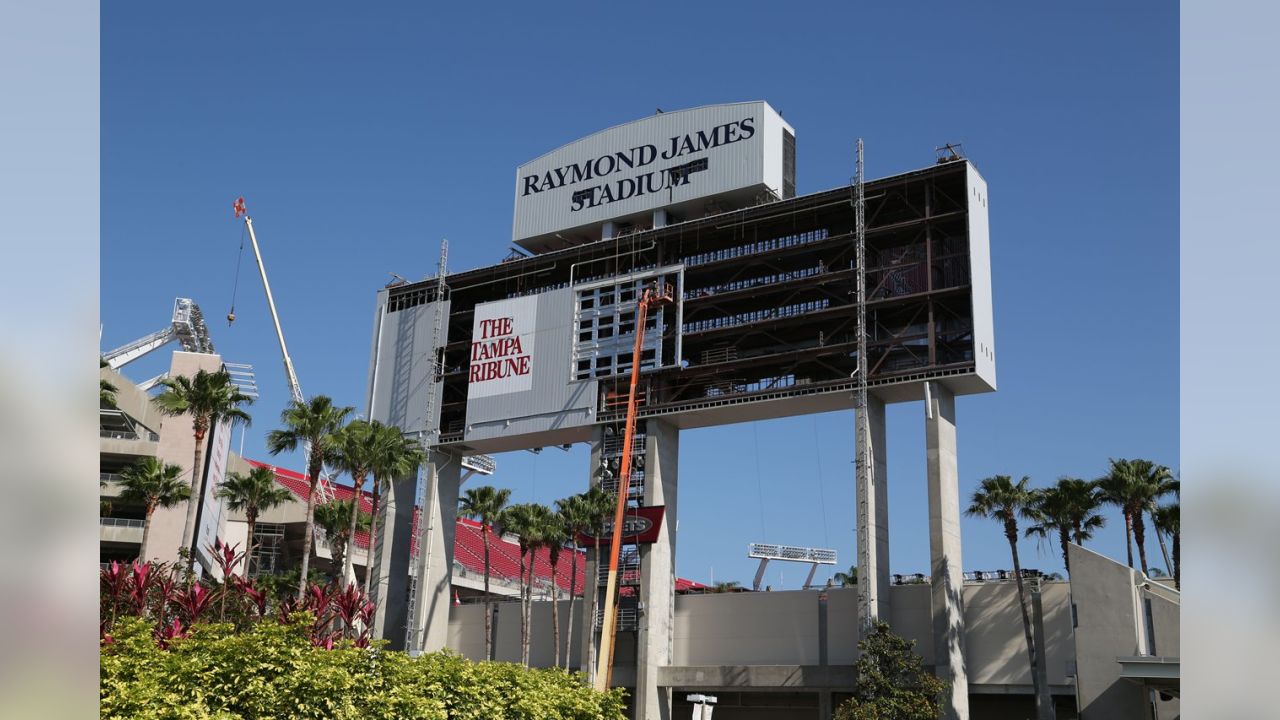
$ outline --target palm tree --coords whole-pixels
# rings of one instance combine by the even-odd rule
[[[560,659],[560,625],[558,611],[558,564],[561,552],[569,538],[568,528],[565,519],[559,512],[548,509],[543,525],[539,530],[540,544],[548,548],[551,577],[551,593],[554,655],[553,666],[558,668]]]
[[[1060,544],[1065,569],[1069,572],[1068,545],[1072,540],[1079,544],[1092,537],[1093,531],[1104,526],[1105,520],[1097,511],[1102,501],[1093,482],[1063,476],[1053,487],[1036,490],[1032,511],[1034,523],[1024,531],[1027,537],[1034,535],[1044,538],[1056,533]]]
[[[382,490],[390,487],[391,483],[410,474],[426,460],[426,455],[419,441],[405,437],[399,428],[383,424],[375,420],[370,422],[373,453],[370,470],[374,480],[371,501],[371,520],[369,558],[365,576],[364,593],[376,605],[378,598],[369,591],[376,585],[378,569],[375,554],[379,541],[380,498]]]
[[[355,537],[363,489],[369,474],[377,448],[373,442],[373,427],[369,422],[362,420],[355,420],[345,426],[336,435],[328,460],[331,465],[339,470],[347,473],[351,476],[357,502],[353,503],[349,526],[349,535]],[[353,577],[354,551],[346,554],[342,572],[343,579]],[[371,536],[366,569],[366,578],[368,574],[368,568],[372,563],[373,545]]]
[[[492,624],[492,605],[490,593],[490,576],[491,572],[490,553],[490,536],[492,524],[500,518],[511,494],[511,489],[497,489],[490,485],[467,489],[459,504],[459,515],[476,520],[481,523],[481,531],[484,548],[484,569],[485,637],[486,659],[493,660]]]
[[[712,586],[709,591],[713,593],[722,593],[737,592],[742,589],[740,581],[722,581]]]
[[[1104,501],[1119,507],[1125,520],[1129,568],[1133,566],[1132,548],[1128,544],[1130,535],[1138,550],[1140,566],[1144,574],[1148,573],[1145,549],[1145,524],[1143,515],[1161,496],[1174,492],[1176,485],[1169,482],[1171,475],[1168,469],[1146,460],[1111,459],[1109,473],[1096,482]]]
[[[532,586],[533,582],[535,553],[541,541],[541,533],[545,525],[545,517],[550,511],[544,506],[534,503],[511,505],[503,512],[502,521],[504,529],[517,535],[519,544],[520,562],[521,626],[521,661],[526,667],[529,663],[529,646],[531,627]]]
[[[180,465],[166,464],[154,457],[145,457],[121,473],[121,498],[127,501],[143,503],[145,510],[143,535],[138,559],[145,561],[147,557],[149,534],[153,512],[158,507],[173,507],[189,498],[192,489],[180,478],[184,472]]]
[[[314,522],[323,532],[332,552],[332,568],[330,574],[334,581],[341,583],[344,558],[348,556],[354,536],[349,523],[355,502],[354,498],[350,500],[334,500],[314,506]],[[357,530],[369,528],[369,514],[361,512],[357,516]]]
[[[1157,509],[1153,516],[1153,523],[1158,531],[1169,535],[1172,539],[1172,561],[1171,568],[1176,588],[1180,590],[1180,503],[1176,502]]]
[[[267,448],[273,456],[287,450],[292,452],[300,447],[310,448],[306,460],[309,487],[302,559],[298,596],[299,602],[304,598],[315,524],[316,493],[323,462],[335,444],[335,437],[353,408],[348,406],[336,407],[328,396],[313,396],[307,403],[292,401],[281,415],[282,429],[273,430],[267,436]]]
[[[108,380],[100,377],[100,406],[110,408],[115,408],[117,403],[116,395],[118,388]],[[100,357],[100,368],[104,368],[109,366],[108,362]]]
[[[564,522],[567,537],[574,546],[571,557],[569,601],[565,647],[565,670],[569,669],[572,652],[573,622],[573,603],[577,594],[576,575],[579,552],[578,536],[590,531],[593,521],[589,506],[584,494],[577,494],[556,502],[557,510]]]
[[[834,574],[833,579],[843,587],[852,587],[857,585],[858,569],[856,564],[850,566],[847,572],[838,572]]]
[[[226,500],[228,510],[245,512],[248,527],[246,559],[246,575],[252,571],[251,563],[256,549],[255,534],[257,519],[260,513],[294,500],[293,493],[277,483],[273,469],[263,466],[253,468],[247,475],[236,472],[229,473],[217,492],[217,497]]]
[[[100,378],[100,406],[108,408],[115,408],[117,404],[116,394],[119,390],[116,386],[104,378]]]
[[[1014,576],[1018,593],[1038,718],[1053,717],[1054,710],[1047,693],[1047,688],[1041,686],[1036,649],[1034,644],[1029,605],[1023,582],[1017,545],[1018,537],[1018,518],[1035,519],[1033,508],[1037,493],[1028,488],[1029,478],[1025,476],[1015,484],[1009,476],[998,475],[984,479],[972,496],[966,515],[993,519],[1001,523],[1011,551]]]
[[[191,415],[193,435],[195,440],[190,482],[192,501],[188,503],[187,513],[182,539],[183,547],[191,548],[195,538],[195,522],[199,506],[200,482],[203,472],[202,460],[204,440],[210,427],[223,420],[250,424],[250,417],[240,406],[252,404],[253,398],[242,394],[234,384],[228,371],[223,368],[212,373],[200,369],[193,377],[181,376],[166,378],[160,382],[166,389],[153,400],[162,413],[170,416]]]
[[[1167,569],[1172,569],[1171,557],[1163,533],[1155,520],[1155,514],[1158,509],[1157,500],[1172,495],[1176,498],[1180,498],[1180,482],[1174,475],[1170,468],[1162,465],[1152,464],[1149,470],[1148,480],[1153,486],[1153,500],[1148,504],[1146,509],[1152,523],[1160,548]]]

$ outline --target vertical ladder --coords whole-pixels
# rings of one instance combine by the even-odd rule
[[[418,621],[419,609],[426,607],[425,594],[430,587],[429,576],[435,534],[431,525],[434,512],[433,498],[429,496],[431,481],[431,471],[425,474],[419,471],[416,506],[420,509],[417,546],[420,559],[414,563],[415,568],[421,568],[411,586],[409,611],[407,615],[405,647],[409,650],[423,651],[425,627]],[[448,239],[442,239],[437,274],[434,320],[430,346],[432,350],[431,373],[427,389],[425,420],[427,425],[419,436],[425,450],[429,451],[439,438],[439,415],[435,412],[437,393],[436,387],[442,377],[441,350],[445,344],[441,339],[444,320],[444,297],[446,289],[446,280],[448,249]],[[431,422],[437,426],[430,427]]]

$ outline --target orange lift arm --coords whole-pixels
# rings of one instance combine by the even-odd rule
[[[640,374],[643,345],[649,307],[672,301],[671,289],[667,284],[660,292],[655,288],[645,288],[639,300],[636,314],[635,335],[623,443],[623,451],[619,471],[619,487],[615,510],[600,645],[594,682],[595,690],[606,691],[611,678],[616,634],[618,575],[620,549],[624,526],[624,516],[629,490],[633,442],[636,422],[638,378]]]

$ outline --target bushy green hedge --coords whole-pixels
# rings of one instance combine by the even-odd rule
[[[371,650],[345,646],[327,650],[315,647],[309,639],[310,618],[304,615],[287,625],[266,621],[240,633],[223,624],[197,624],[188,637],[173,640],[166,650],[157,644],[151,623],[139,618],[119,619],[101,653],[101,717],[154,719],[307,718],[465,719],[484,720],[623,719],[623,690],[600,694],[587,687],[580,678],[555,670],[530,670],[508,663],[474,663],[448,651],[412,658],[401,652]]]

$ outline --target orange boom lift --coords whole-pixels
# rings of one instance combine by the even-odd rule
[[[618,574],[619,557],[624,525],[624,516],[629,490],[633,441],[636,422],[638,380],[641,368],[641,358],[649,307],[673,302],[671,285],[664,283],[660,289],[655,286],[645,288],[638,302],[636,315],[635,334],[623,443],[623,450],[619,471],[619,486],[615,511],[601,633],[600,648],[594,682],[595,690],[606,691],[610,683],[616,634]]]

